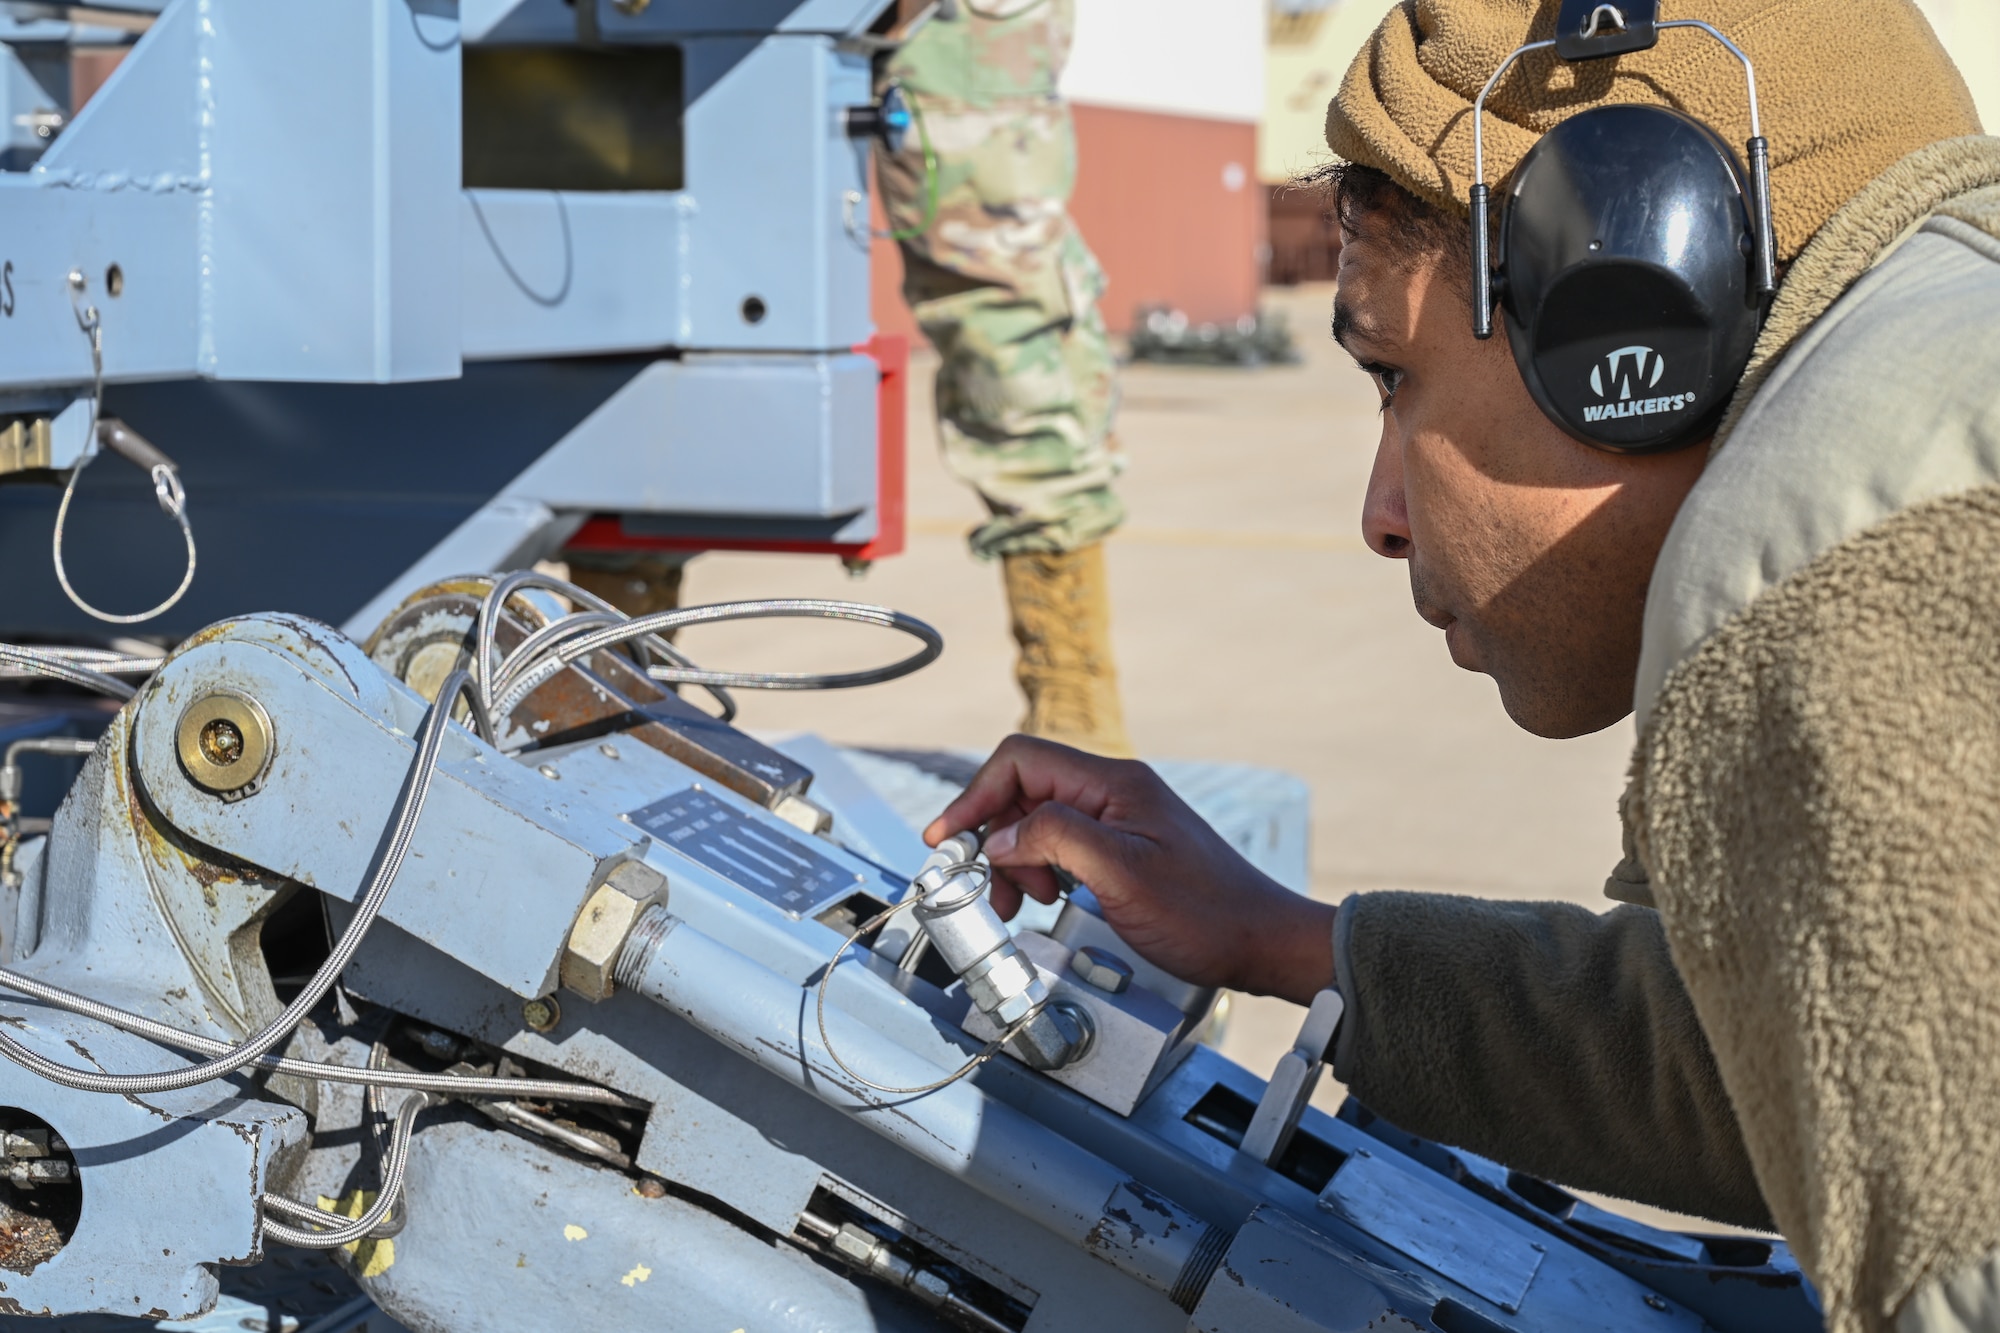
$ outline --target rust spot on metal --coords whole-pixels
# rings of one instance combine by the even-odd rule
[[[67,1241],[54,1218],[21,1211],[6,1203],[0,1203],[0,1267],[25,1276],[61,1251]],[[25,1313],[13,1301],[0,1301],[0,1307],[11,1313]]]
[[[188,650],[225,639],[236,629],[237,622],[230,620],[221,622],[205,627],[181,642],[173,655],[178,656]]]
[[[318,623],[303,618],[288,615],[277,617],[298,637],[327,658],[341,673],[348,683],[351,692],[357,696],[361,693],[359,685],[341,660],[340,656],[327,640],[318,633]]]

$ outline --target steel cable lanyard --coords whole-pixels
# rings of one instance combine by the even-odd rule
[[[138,624],[155,618],[177,605],[191,586],[197,570],[197,549],[186,509],[187,497],[175,462],[121,422],[102,418],[104,379],[102,318],[98,306],[84,301],[87,281],[80,269],[68,273],[67,284],[79,329],[88,337],[92,364],[92,392],[83,450],[72,467],[59,503],[52,534],[52,563],[61,590],[76,607],[97,620],[113,624]],[[83,471],[97,456],[101,446],[107,446],[149,471],[160,510],[179,524],[187,547],[184,576],[171,594],[149,610],[131,614],[110,614],[88,603],[71,585],[63,555],[66,520]]]

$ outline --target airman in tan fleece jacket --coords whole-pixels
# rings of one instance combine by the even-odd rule
[[[1335,1072],[1370,1107],[1402,1126],[1561,1182],[1785,1234],[1819,1290],[1834,1333],[2000,1331],[2000,139],[1982,137],[1962,83],[1908,0],[1668,0],[1661,17],[1704,17],[1757,61],[1784,277],[1748,370],[1705,457],[1696,456],[1653,544],[1631,653],[1617,657],[1640,727],[1623,814],[1627,854],[1607,884],[1613,910],[1400,893],[1362,894],[1338,909],[1331,970],[1348,1004],[1335,1049]],[[1315,917],[1259,887],[1147,773],[1009,741],[933,832],[995,821],[988,848],[1016,890],[1046,896],[1050,864],[1087,878],[1130,943],[1176,971],[1302,999],[1330,969],[1303,941]],[[1554,0],[1404,0],[1357,60],[1328,116],[1331,147],[1447,218],[1464,218],[1470,175],[1470,99],[1509,51],[1553,24]],[[1667,44],[1587,67],[1525,61],[1488,103],[1487,172],[1496,180],[1565,114],[1607,101],[1668,102],[1740,142],[1747,132],[1734,73],[1708,50]],[[1389,460],[1372,483],[1371,541],[1388,555],[1424,554],[1414,462]],[[1403,372],[1367,363],[1393,406]]]

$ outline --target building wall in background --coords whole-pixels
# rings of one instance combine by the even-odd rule
[[[1072,213],[1110,278],[1102,313],[1115,331],[1125,332],[1138,305],[1161,304],[1183,309],[1195,320],[1229,320],[1255,310],[1264,261],[1265,198],[1256,176],[1258,123],[1264,111],[1265,19],[1263,0],[1077,0],[1077,40],[1062,83],[1076,122],[1080,170]],[[878,240],[874,249],[874,312],[878,326],[890,332],[915,332],[900,296],[901,262],[894,244]]]
[[[1310,9],[1300,0],[1293,0],[1293,12],[1273,14],[1267,51],[1267,71],[1259,145],[1258,176],[1266,185],[1278,186],[1330,159],[1324,136],[1325,111],[1355,55],[1392,6],[1389,0],[1340,0]]]
[[[1256,126],[1251,122],[1171,115],[1078,103],[1073,108],[1079,143],[1079,178],[1071,212],[1111,279],[1102,312],[1113,331],[1129,331],[1136,308],[1154,304],[1180,309],[1196,321],[1228,321],[1255,311],[1262,279],[1266,194],[1255,178]]]

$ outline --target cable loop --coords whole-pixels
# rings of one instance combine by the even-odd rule
[[[197,547],[186,512],[186,495],[176,470],[167,464],[156,464],[151,470],[156,498],[164,512],[179,523],[185,541],[187,558],[184,574],[177,588],[153,608],[136,614],[107,614],[84,599],[70,583],[63,554],[67,517],[82,474],[100,453],[99,429],[104,386],[102,323],[98,307],[82,302],[87,281],[80,270],[72,269],[67,280],[72,306],[80,328],[89,339],[92,364],[92,391],[83,451],[70,471],[57,510],[51,541],[52,562],[59,586],[74,606],[95,619],[110,624],[136,624],[155,619],[178,604],[192,585],[197,569]]]
[[[824,969],[817,990],[816,1018],[822,1045],[835,1064],[852,1079],[868,1088],[895,1096],[923,1095],[942,1089],[965,1077],[1000,1051],[1003,1046],[1038,1016],[1052,1000],[1051,996],[1037,1002],[955,1071],[938,1080],[911,1087],[885,1085],[868,1078],[848,1065],[834,1047],[827,1024],[826,1007],[829,985],[835,970],[850,948],[864,935],[883,926],[900,911],[916,905],[920,900],[914,896],[907,897],[874,916],[851,932],[831,957]]]
[[[980,859],[973,859],[949,864],[920,877],[918,882],[934,877],[938,888],[942,889],[961,875],[973,875],[978,877],[977,886],[948,899],[936,899],[926,890],[914,905],[921,916],[936,918],[950,915],[975,902],[986,893],[992,883],[993,872],[990,863]]]
[[[157,502],[164,513],[173,518],[179,519],[185,510],[186,494],[176,468],[163,463],[154,465],[151,472]]]
[[[357,1218],[350,1220],[278,1194],[262,1193],[261,1202],[265,1215],[262,1228],[264,1238],[298,1248],[334,1249],[368,1239],[392,1219],[403,1192],[417,1115],[433,1103],[425,1093],[413,1093],[399,1108],[383,1163],[378,1198]],[[303,1229],[271,1221],[268,1214],[274,1212],[306,1224]],[[336,1220],[343,1225],[327,1226]]]
[[[825,599],[766,599],[660,611],[603,625],[585,621],[560,634],[554,628],[582,618],[572,616],[536,632],[533,654],[518,649],[499,662],[484,689],[495,725],[500,726],[537,689],[578,660],[596,652],[640,640],[675,664],[644,669],[659,683],[700,685],[714,693],[725,687],[785,690],[853,688],[897,679],[935,661],[943,650],[943,638],[925,622],[883,607]],[[661,632],[699,624],[781,617],[836,619],[894,629],[918,639],[923,646],[907,657],[886,666],[841,673],[726,672],[699,669],[658,637]],[[482,649],[491,642],[491,626],[481,625],[476,643]],[[561,581],[538,575],[535,580],[567,589]],[[733,699],[723,721],[733,716]]]

